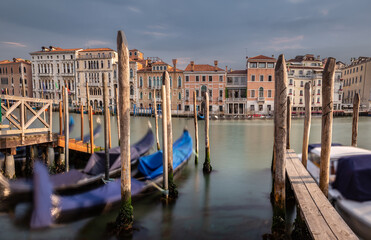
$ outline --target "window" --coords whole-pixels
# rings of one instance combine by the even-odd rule
[[[182,82],[181,76],[179,76],[178,79],[178,88],[181,88],[182,86],[181,80]]]
[[[268,90],[268,98],[271,98],[272,96],[272,90]]]
[[[143,99],[143,94],[144,93],[140,92],[140,99]]]
[[[317,90],[317,95],[320,95],[320,89]]]
[[[143,80],[141,76],[140,79],[139,86],[142,87],[143,85]]]
[[[222,98],[223,96],[223,90],[219,90],[219,97]]]
[[[223,76],[219,76],[219,81],[222,82],[223,82]]]
[[[209,76],[209,82],[212,82],[212,76]]]
[[[199,97],[199,91],[200,90],[196,89],[196,97]]]
[[[266,68],[266,63],[259,63],[259,68]]]
[[[360,70],[362,71],[363,70],[363,66],[362,65]]]
[[[303,70],[300,70],[299,73],[299,75],[303,75]]]
[[[152,82],[151,77],[148,77],[148,87],[151,88],[152,86]]]
[[[272,82],[272,75],[268,75],[268,81],[271,82]]]
[[[255,75],[251,75],[251,81],[254,82],[255,80]]]
[[[289,85],[293,85],[293,79],[289,79]]]
[[[187,88],[186,90],[185,94],[186,92],[186,97],[189,97],[189,90]]]
[[[108,67],[109,69],[110,67],[110,60],[107,61]]]
[[[289,89],[289,95],[292,95],[292,89]]]
[[[103,61],[101,61],[101,68],[103,68],[104,64],[103,66]]]
[[[149,92],[149,99],[152,99],[152,92]]]
[[[250,111],[255,111],[255,106],[254,105],[250,105]]]
[[[254,98],[255,96],[255,90],[251,90],[251,97]]]
[[[134,70],[130,69],[130,78],[133,78],[133,71]]]
[[[205,82],[206,80],[206,76],[202,76],[202,81]]]
[[[358,81],[362,82],[362,76],[360,76],[360,80]]]
[[[179,91],[178,95],[178,99],[181,100],[181,93]]]
[[[257,68],[257,63],[256,62],[252,62],[251,64],[250,62],[250,68]]]
[[[213,93],[211,88],[210,90],[209,88],[209,97],[212,98],[212,93]]]
[[[189,82],[189,76],[186,76],[186,82]]]
[[[264,75],[260,75],[259,78],[259,79],[261,82],[264,81]]]
[[[321,86],[321,80],[318,80],[318,86]]]
[[[320,103],[320,98],[318,96],[317,101],[317,103]]]
[[[263,98],[264,96],[264,91],[263,87],[260,87],[259,90],[259,98]]]
[[[196,76],[196,82],[199,82],[199,76]]]
[[[267,66],[269,68],[274,68],[274,63],[268,63]]]
[[[304,85],[303,81],[300,82],[300,87],[303,87]]]
[[[300,90],[300,96],[303,96],[303,90]]]

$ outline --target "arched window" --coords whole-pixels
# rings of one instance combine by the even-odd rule
[[[140,99],[143,99],[143,94],[144,93],[140,92]]]
[[[181,93],[179,91],[178,95],[178,99],[181,100]]]
[[[259,90],[259,97],[262,97],[260,98],[264,97],[264,91],[263,87],[260,87]]]
[[[148,77],[148,85],[150,89],[152,86],[152,84],[151,77]]]
[[[181,88],[182,86],[181,82],[182,80],[180,76],[178,78],[178,88]]]
[[[134,89],[132,85],[130,87],[130,95],[134,95]]]
[[[149,99],[152,99],[152,92],[149,92]]]
[[[157,76],[157,86],[160,86],[159,76],[158,78]]]
[[[143,85],[143,80],[141,76],[140,79],[139,86],[142,87]]]

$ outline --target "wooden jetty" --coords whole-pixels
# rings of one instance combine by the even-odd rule
[[[286,172],[290,185],[294,192],[298,208],[303,219],[313,239],[359,239],[344,221],[322,192],[316,182],[303,165],[294,150],[288,149],[286,152]]]

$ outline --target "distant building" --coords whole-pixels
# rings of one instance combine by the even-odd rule
[[[214,66],[206,64],[196,64],[192,60],[185,69],[184,74],[185,107],[184,106],[185,113],[191,113],[193,110],[193,92],[196,91],[197,105],[200,109],[202,97],[202,93],[207,91],[209,94],[209,101],[210,113],[215,114],[225,114],[225,100],[226,78],[226,71],[218,67],[218,62],[216,59],[214,62]]]
[[[322,107],[322,80],[323,64],[319,56],[315,57],[311,54],[307,54],[303,56],[297,56],[293,59],[287,60],[288,82],[288,96],[292,97],[293,112],[300,112],[304,111],[305,107],[304,96],[305,89],[304,88],[306,83],[310,81],[311,87],[311,97],[312,111],[321,111]]]
[[[33,97],[38,98],[62,100],[62,91],[63,87],[67,87],[69,92],[70,101],[75,105],[77,101],[77,96],[76,91],[77,87],[76,78],[76,59],[81,48],[71,49],[64,49],[52,46],[48,47],[42,47],[42,50],[30,53],[32,65],[33,91]]]
[[[234,70],[230,69],[227,73],[226,94],[226,114],[231,115],[246,115],[247,111],[247,106],[246,108],[247,100],[247,70]]]
[[[115,90],[117,86],[117,68],[118,54],[113,50],[109,48],[93,48],[91,49],[84,49],[79,51],[76,60],[76,75],[77,77],[76,82],[78,87],[77,90],[77,98],[74,102],[78,105],[83,104],[85,107],[87,102],[86,88],[88,82],[89,99],[90,103],[88,103],[96,109],[103,107],[103,74],[107,80],[109,91],[108,90],[109,100],[109,106],[115,105]]]
[[[371,110],[371,57],[360,57],[357,59],[353,58],[350,64],[342,69],[342,75],[344,87],[343,96],[343,106],[349,108],[353,108],[353,101],[355,93],[359,93],[360,99],[360,106],[362,110]]]
[[[157,107],[160,110],[162,101],[161,93],[161,89],[163,82],[163,72],[168,71],[170,80],[171,96],[171,105],[172,113],[181,113],[184,111],[183,86],[183,78],[184,80],[183,70],[178,69],[176,68],[177,60],[173,58],[173,67],[163,61],[159,58],[148,58],[144,61],[139,61],[138,63],[140,67],[137,71],[137,82],[136,86],[138,93],[137,92],[136,108],[143,109],[148,109],[153,108],[154,97],[156,97]]]
[[[274,109],[274,91],[275,87],[274,80],[274,72],[276,61],[275,57],[269,57],[261,55],[250,58],[247,58],[247,98],[247,102],[248,114],[271,114]]]
[[[7,89],[9,95],[19,96],[23,96],[22,87],[24,81],[25,87],[25,95],[28,97],[32,97],[32,81],[31,62],[20,58],[13,58],[13,61],[6,60],[0,61],[0,82],[1,94],[5,94]]]

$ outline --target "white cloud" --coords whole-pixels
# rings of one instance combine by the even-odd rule
[[[106,41],[96,40],[90,40],[86,42],[85,45],[87,47],[97,46],[102,45],[107,45],[110,43]]]
[[[295,4],[304,2],[306,0],[288,0],[288,2]]]
[[[270,44],[269,48],[276,50],[274,51],[279,51],[291,49],[302,49],[303,47],[300,43],[304,38],[304,36],[302,35],[297,35],[299,36],[289,37],[276,37],[272,39]]]
[[[25,47],[27,46],[21,43],[15,42],[2,42],[0,43],[4,44],[16,47]]]
[[[321,9],[320,12],[323,16],[327,16],[329,12],[329,10],[327,9]]]
[[[136,13],[141,13],[142,11],[138,8],[131,6],[129,6],[128,9],[133,12]]]
[[[158,32],[156,31],[141,31],[142,34],[147,35],[154,37],[167,37],[171,35],[167,33]]]

